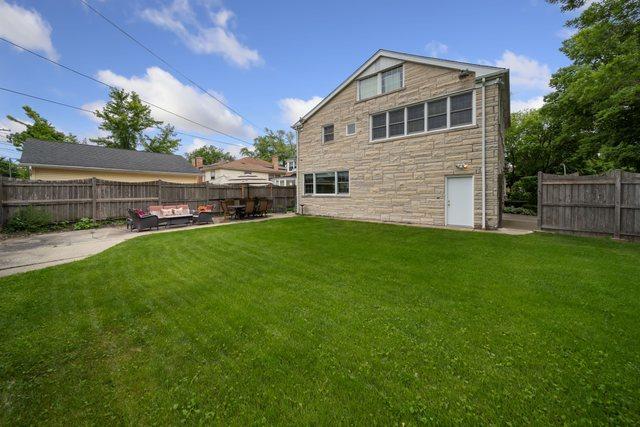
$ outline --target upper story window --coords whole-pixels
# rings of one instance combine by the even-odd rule
[[[380,72],[375,75],[363,79],[358,81],[358,100],[366,99],[378,95],[390,92],[402,88],[404,84],[403,66],[399,66],[388,70]]]
[[[286,169],[289,173],[290,172],[296,171],[296,160],[290,160],[287,162]]]
[[[474,118],[474,93],[470,91],[448,97],[371,115],[371,140],[379,140],[411,134],[415,134],[443,129],[450,129],[475,123]]]
[[[354,135],[356,132],[356,124],[354,123],[348,123],[346,127],[346,135],[351,136],[349,135]]]
[[[327,125],[323,126],[323,142],[329,142],[334,140],[334,126],[332,123],[331,125]]]

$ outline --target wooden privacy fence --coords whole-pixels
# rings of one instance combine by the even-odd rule
[[[592,235],[610,235],[615,238],[640,239],[640,174],[616,170],[604,175],[595,176],[555,175],[538,173],[538,227],[543,230]]]
[[[271,211],[282,212],[295,207],[296,193],[295,187],[282,187],[276,186],[254,187],[245,184],[227,185],[215,185],[207,183],[195,184],[180,184],[161,181],[145,182],[121,182],[92,179],[65,181],[38,181],[22,180],[0,177],[0,225],[4,225],[18,209],[28,206],[33,206],[48,212],[54,222],[75,221],[81,218],[91,218],[97,220],[113,219],[126,217],[128,208],[146,208],[150,205],[169,204],[188,204],[191,209],[196,209],[198,205],[207,204],[224,199],[267,198],[271,200]],[[214,203],[214,209],[220,211],[219,203]]]

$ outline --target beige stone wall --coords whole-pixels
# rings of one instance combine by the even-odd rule
[[[370,142],[369,125],[370,115],[396,107],[404,106],[475,87],[474,74],[461,80],[457,71],[412,63],[405,63],[405,89],[360,102],[356,101],[356,81],[349,85],[305,123],[299,133],[298,187],[301,191],[299,202],[304,204],[304,213],[350,218],[417,223],[437,226],[445,224],[445,177],[453,175],[474,175],[474,222],[476,227],[481,227],[482,207],[481,187],[482,117],[482,102],[481,89],[475,88],[476,124],[463,128],[416,135],[380,142]],[[498,227],[501,202],[498,197],[499,176],[503,169],[503,151],[504,117],[500,113],[502,103],[499,98],[500,86],[495,84],[486,87],[486,178],[487,184],[486,203],[487,227]],[[350,194],[346,196],[308,196],[303,194],[305,173],[338,170],[350,170]],[[321,142],[322,125],[335,124],[335,140],[329,143]],[[355,121],[357,127],[356,136],[346,136],[345,126]],[[467,170],[460,170],[454,165],[461,162],[469,163]]]
[[[91,178],[95,177],[99,179],[124,182],[143,182],[159,180],[178,183],[197,183],[199,176],[195,175],[168,174],[156,173],[111,172],[109,171],[70,169],[44,168],[42,167],[31,167],[30,179],[35,180],[70,180]]]

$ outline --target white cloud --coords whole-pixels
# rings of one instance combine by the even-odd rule
[[[234,12],[224,8],[219,11],[213,14],[213,19],[214,23],[220,27],[227,27],[231,19],[233,19],[235,16]]]
[[[315,96],[307,100],[296,98],[289,98],[281,99],[278,103],[281,110],[282,117],[285,122],[289,124],[293,124],[317,105],[324,98],[317,96]]]
[[[563,27],[563,28],[559,30],[556,32],[556,36],[564,40],[569,38],[576,34],[577,30],[573,28],[569,28]]]
[[[212,98],[190,86],[182,84],[173,75],[158,67],[147,68],[145,75],[128,77],[117,74],[110,70],[102,70],[97,73],[97,78],[113,86],[123,88],[128,91],[134,91],[139,94],[142,99],[210,127],[235,136],[246,139],[255,137],[257,133],[253,127],[244,124],[241,117],[233,113]],[[150,107],[154,118],[173,124],[179,131],[194,132],[209,135],[219,135],[212,131],[154,107]],[[100,108],[104,101],[99,100],[85,104],[85,108],[93,110]],[[218,98],[224,100],[221,94],[209,91]]]
[[[535,89],[545,91],[549,91],[549,82],[551,75],[548,65],[539,63],[537,60],[529,58],[523,55],[519,55],[507,50],[503,52],[502,57],[495,62],[496,66],[510,69],[510,81],[512,86],[523,89]]]
[[[106,104],[106,101],[101,100],[97,100],[87,103],[86,103],[81,106],[83,109],[91,111],[102,110]],[[101,123],[101,120],[93,114],[84,111],[80,112],[87,117],[92,121],[96,123]]]
[[[30,10],[0,0],[0,35],[5,38],[15,43],[30,49],[42,52],[49,58],[55,60],[59,59],[59,55],[53,46],[51,39],[51,27],[36,10]]]
[[[449,49],[447,45],[442,43],[438,41],[432,40],[434,41],[430,41],[425,47],[425,49],[429,54],[429,55],[436,58],[447,53]]]
[[[210,6],[205,5],[213,25],[209,26],[202,25],[187,0],[174,0],[171,4],[159,9],[149,8],[142,11],[141,17],[151,23],[159,27],[170,31],[177,35],[186,46],[195,53],[204,54],[219,54],[234,65],[245,68],[262,64],[263,61],[257,50],[247,47],[238,40],[235,34],[227,28],[230,19],[234,17],[233,12],[223,8],[213,14],[210,10]]]
[[[517,112],[521,111],[541,108],[543,106],[544,102],[543,96],[538,96],[530,99],[524,100],[511,100],[511,112]]]

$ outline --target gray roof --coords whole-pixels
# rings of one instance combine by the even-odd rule
[[[108,169],[124,171],[133,171],[196,174],[202,173],[190,164],[188,160],[178,155],[154,153],[130,150],[109,148],[93,145],[64,143],[29,139],[23,145],[20,163],[26,165],[38,165],[56,167],[99,169]]]

